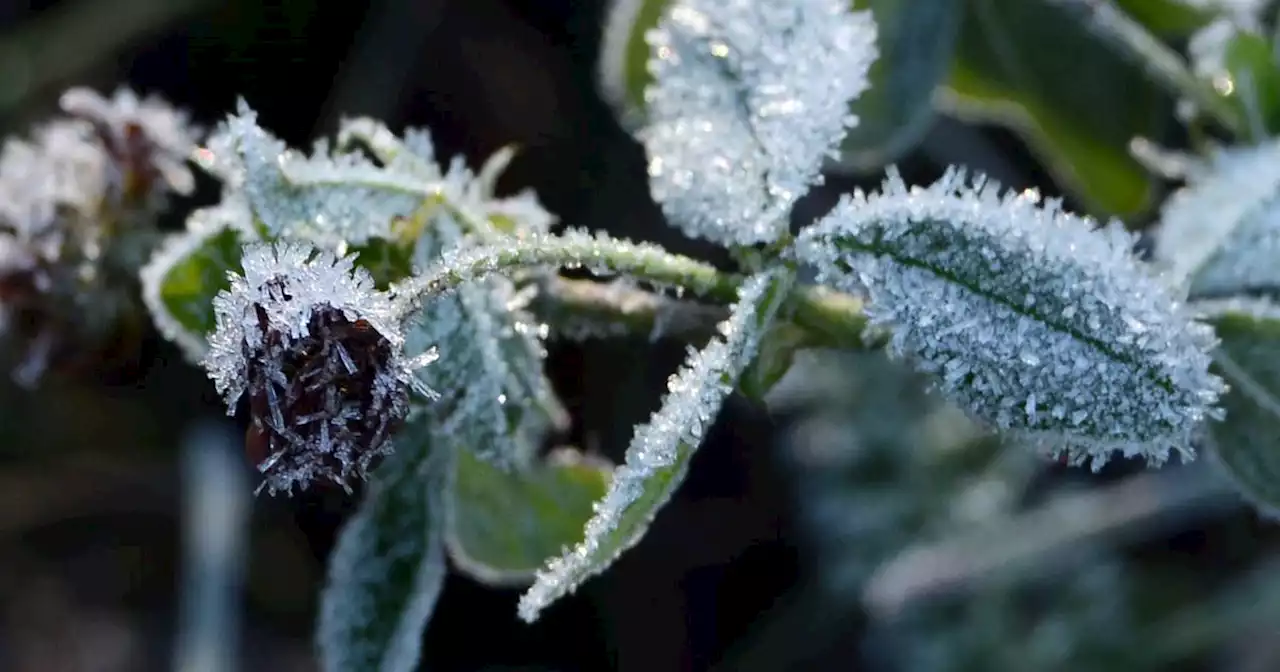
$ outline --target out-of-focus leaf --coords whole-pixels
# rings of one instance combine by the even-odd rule
[[[1270,135],[1274,135],[1280,128],[1280,71],[1273,59],[1272,47],[1267,39],[1255,33],[1238,31],[1231,39],[1226,48],[1224,64],[1230,76],[1230,81],[1226,96],[1244,111],[1244,118],[1251,120]]]
[[[441,472],[449,467],[448,456],[429,445],[430,419],[425,414],[408,424],[397,439],[397,452],[374,474],[368,493],[359,510],[344,527],[330,559],[327,584],[322,594],[317,634],[322,667],[327,672],[410,672],[418,668],[422,632],[432,613],[446,573],[443,545],[442,484],[448,481]]]
[[[1115,4],[1123,11],[1153,33],[1168,39],[1185,38],[1212,19],[1212,13],[1204,9],[1190,6],[1188,3],[1177,0],[1115,0]]]
[[[549,558],[582,541],[585,524],[592,514],[594,502],[604,496],[612,472],[609,465],[588,460],[574,450],[564,450],[552,454],[547,461],[521,470],[503,470],[465,450],[460,452],[456,464],[453,500],[447,519],[447,544],[451,557],[459,568],[478,580],[492,585],[528,582]]]
[[[1135,136],[1162,138],[1172,102],[1136,66],[1060,9],[1041,0],[966,0],[966,13],[953,66],[941,101],[950,112],[968,120],[996,122],[1017,131],[1063,185],[1076,194],[1094,214],[1132,216],[1149,208],[1154,194],[1154,182],[1141,165],[1127,153],[1128,142]]]
[[[859,124],[851,130],[842,145],[838,168],[859,171],[873,170],[894,161],[913,148],[928,130],[933,117],[932,94],[950,68],[959,31],[964,5],[956,0],[854,0],[853,6],[858,9],[871,9],[878,29],[877,44],[880,54],[870,71],[871,88],[852,104],[852,110],[859,118]]]
[[[1214,308],[1210,318],[1222,342],[1217,357],[1220,372],[1232,387],[1221,403],[1227,417],[1212,425],[1212,452],[1218,463],[1242,493],[1265,513],[1274,516],[1280,513],[1280,309],[1270,303],[1238,302]]]
[[[777,382],[781,380],[790,369],[796,353],[800,349],[810,346],[808,333],[791,323],[777,322],[763,336],[757,356],[744,372],[739,382],[739,390],[748,397],[763,404],[769,392]]]

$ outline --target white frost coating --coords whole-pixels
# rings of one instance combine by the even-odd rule
[[[209,351],[202,363],[233,414],[236,402],[247,390],[263,407],[254,411],[254,426],[268,436],[269,455],[258,467],[266,476],[263,485],[273,493],[325,477],[345,486],[350,475],[362,476],[373,458],[391,451],[388,435],[394,423],[408,412],[406,389],[412,388],[429,397],[435,396],[413,373],[436,359],[433,349],[411,360],[404,357],[402,325],[385,293],[377,291],[367,270],[354,266],[353,257],[338,257],[298,243],[252,244],[245,247],[242,262],[244,276],[231,274],[231,286],[213,299],[217,327],[209,339]],[[348,345],[368,350],[368,338],[345,344],[329,327],[322,333],[309,333],[317,317],[339,314],[351,325],[363,320],[389,349],[384,361],[379,355],[347,350]],[[298,352],[307,337],[318,339],[314,353]],[[345,378],[360,390],[354,398],[338,385]],[[289,362],[310,367],[291,379]],[[370,368],[361,371],[357,361]]]
[[[441,484],[424,477],[420,467],[399,458],[379,473],[387,482],[377,480],[358,511],[344,527],[329,561],[326,586],[322,596],[316,634],[321,666],[325,672],[411,672],[418,669],[423,630],[434,609],[447,572],[444,556]],[[416,443],[426,440],[423,436],[411,437]]]
[[[671,6],[657,28],[647,35],[653,57],[648,64],[656,82],[646,91],[649,125],[638,133],[648,152],[651,192],[670,220],[688,235],[727,244],[751,244],[773,241],[787,231],[786,211],[818,181],[820,167],[856,122],[848,107],[868,86],[867,73],[876,56],[876,27],[869,11],[851,12],[847,0],[679,0]]]
[[[172,269],[202,247],[208,240],[226,231],[233,230],[241,233],[241,240],[254,240],[252,213],[244,199],[233,193],[226,193],[219,204],[194,211],[187,219],[185,231],[167,236],[154,251],[150,259],[139,271],[142,298],[159,332],[166,338],[176,344],[190,363],[198,363],[208,352],[208,344],[204,334],[193,333],[185,327],[172,315],[162,299],[163,282]]]
[[[732,307],[730,317],[719,326],[720,335],[699,351],[692,349],[684,366],[668,380],[668,394],[647,423],[638,426],[622,465],[615,470],[607,493],[594,507],[594,514],[585,527],[584,541],[558,558],[551,559],[543,570],[539,571],[531,588],[522,596],[518,609],[521,618],[531,623],[546,606],[572,592],[587,579],[605,570],[616,558],[640,540],[649,523],[682,481],[690,456],[698,448],[728,395],[732,392],[741,373],[755,357],[762,334],[768,328],[793,277],[788,270],[770,270],[751,277],[742,285],[739,301]],[[625,515],[637,513],[625,527],[619,527]]]
[[[378,291],[367,271],[354,265],[353,257],[338,258],[329,253],[316,251],[308,245],[292,243],[266,244],[257,243],[246,246],[242,260],[244,275],[231,275],[231,290],[220,293],[214,300],[217,327],[210,339],[210,351],[203,363],[227,404],[233,406],[246,388],[248,364],[244,348],[255,354],[263,348],[265,334],[254,308],[261,307],[266,315],[269,331],[279,332],[296,341],[306,336],[313,311],[318,307],[327,306],[342,311],[349,321],[364,319],[395,347],[403,344],[403,336],[386,295]]]
[[[1192,277],[1190,289],[1192,298],[1224,297],[1240,294],[1266,294],[1275,297],[1280,291],[1280,198],[1275,198],[1242,219],[1230,236]]]
[[[484,282],[470,283],[448,296],[435,297],[417,315],[407,320],[406,349],[411,353],[436,345],[444,357],[443,363],[417,372],[421,382],[440,393],[443,401],[429,408],[436,435],[501,467],[524,466],[533,459],[549,427],[567,423],[565,412],[544,373],[545,350],[542,339],[546,331],[533,323],[509,278],[497,275]],[[439,215],[418,241],[415,251],[415,265],[423,266],[440,257],[440,250],[451,250],[468,242],[455,218]]]
[[[1213,157],[1211,163],[1189,177],[1188,184],[1169,198],[1163,207],[1160,223],[1154,232],[1156,261],[1167,268],[1172,278],[1189,283],[1192,295],[1197,293],[1192,278],[1218,251],[1235,238],[1242,223],[1280,193],[1280,142],[1268,141],[1257,146],[1219,150]]]
[[[710,293],[718,287],[718,274],[715,268],[702,262],[668,252],[659,246],[613,238],[602,232],[593,233],[569,228],[560,235],[527,233],[518,238],[499,237],[490,245],[457,246],[445,250],[431,266],[391,290],[403,310],[413,310],[426,298],[451,291],[462,285],[500,273],[535,268],[585,269],[600,276],[624,274],[655,285],[679,287],[697,294]]]
[[[1098,469],[1114,451],[1162,464],[1171,448],[1191,457],[1191,437],[1205,419],[1214,417],[1223,382],[1207,370],[1216,341],[1209,327],[1195,322],[1177,295],[1132,257],[1133,236],[1116,223],[1094,231],[1095,222],[1063,212],[1059,201],[1041,202],[1036,192],[1006,193],[979,178],[971,184],[955,169],[931,187],[908,189],[893,170],[880,194],[847,196],[824,220],[802,234],[796,246],[800,259],[818,266],[820,282],[869,294],[867,313],[871,324],[892,327],[891,353],[911,356],[922,370],[937,376],[939,387],[974,416],[1075,464],[1091,461]]]
[[[411,214],[422,202],[424,197],[421,176],[399,165],[377,166],[359,153],[333,153],[321,142],[309,157],[290,149],[282,142],[257,125],[257,114],[241,99],[237,114],[230,116],[212,137],[206,150],[211,156],[204,161],[216,173],[234,176],[258,217],[272,234],[303,237],[315,232],[339,237],[352,244],[360,244],[372,237],[390,237],[393,219]],[[217,154],[228,150],[232,152],[231,156]]]

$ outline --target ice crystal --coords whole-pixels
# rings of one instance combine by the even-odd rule
[[[760,338],[769,325],[792,279],[788,272],[775,270],[757,274],[746,281],[728,319],[719,326],[719,335],[701,350],[692,350],[680,371],[668,380],[668,393],[661,406],[645,424],[639,425],[627,450],[625,463],[616,469],[604,498],[595,505],[594,514],[586,525],[583,542],[560,557],[552,559],[537,575],[533,586],[520,598],[519,615],[528,622],[536,619],[540,611],[559,598],[574,591],[581,583],[604,570],[622,553],[639,541],[652,518],[682,481],[690,458],[698,447],[741,374],[757,354]]]
[[[709,294],[721,288],[719,276],[715,268],[702,262],[668,252],[659,246],[613,238],[604,233],[569,229],[559,235],[527,233],[517,238],[502,238],[489,245],[467,245],[447,249],[419,275],[395,288],[398,300],[411,306],[428,297],[447,292],[472,281],[485,278],[497,273],[533,268],[585,269],[599,276],[628,275],[659,286],[679,287],[697,294]]]
[[[205,150],[206,156],[202,163],[242,188],[257,217],[273,236],[304,237],[318,233],[357,245],[373,237],[389,237],[392,222],[413,212],[431,192],[419,174],[398,164],[380,166],[358,152],[331,152],[324,143],[318,143],[310,156],[292,149],[258,125],[256,113],[241,99],[237,112],[218,128]]]
[[[1161,220],[1155,234],[1157,260],[1170,268],[1173,275],[1184,280],[1192,297],[1215,296],[1280,286],[1280,278],[1275,269],[1274,256],[1280,247],[1280,214],[1276,213],[1280,186],[1280,143],[1268,141],[1257,146],[1226,149],[1216,153],[1209,164],[1190,176],[1188,185],[1170,197],[1163,209]]]
[[[647,150],[652,193],[670,220],[687,234],[727,244],[750,244],[772,241],[787,231],[786,211],[818,180],[820,166],[856,122],[848,105],[868,87],[867,72],[876,55],[875,28],[870,12],[851,12],[845,0],[677,0],[648,38],[653,54],[649,65],[656,81],[646,93],[649,125],[638,133]]]
[[[297,243],[247,245],[242,261],[245,275],[231,277],[231,287],[213,299],[217,326],[210,338],[210,351],[202,362],[233,413],[240,395],[249,392],[252,417],[249,445],[266,453],[258,467],[265,475],[263,484],[272,494],[324,478],[346,486],[352,477],[363,478],[372,459],[391,451],[389,436],[408,411],[408,391],[411,386],[430,394],[416,379],[413,370],[435,359],[432,352],[416,360],[405,359],[401,326],[386,295],[375,289],[372,278],[349,257],[339,258]]]
[[[801,259],[818,266],[820,282],[869,294],[868,316],[873,324],[892,328],[891,352],[913,356],[921,369],[936,376],[940,388],[976,417],[1078,465],[1091,460],[1096,469],[1115,451],[1161,464],[1172,449],[1192,456],[1191,434],[1213,415],[1223,384],[1207,370],[1215,341],[1209,328],[1194,321],[1172,290],[1131,257],[1134,238],[1117,223],[1096,231],[1094,221],[1064,213],[1058,200],[1042,203],[1036,192],[1001,193],[999,186],[952,171],[931,187],[908,189],[893,170],[880,194],[847,196],[824,220],[802,234],[796,246]]]
[[[535,324],[525,310],[512,280],[499,276],[465,285],[447,296],[432,296],[413,317],[407,318],[409,352],[437,344],[447,364],[420,371],[421,381],[440,392],[443,400],[431,408],[438,435],[448,437],[462,447],[502,466],[522,465],[531,459],[548,429],[564,422],[564,411],[543,372],[545,329]],[[442,213],[418,241],[415,252],[418,265],[426,265],[443,254],[450,255],[473,244],[455,218]]]

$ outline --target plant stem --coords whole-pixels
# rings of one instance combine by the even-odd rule
[[[1249,137],[1250,127],[1241,116],[1239,110],[1214,90],[1211,85],[1191,72],[1183,58],[1108,0],[1047,0],[1083,20],[1093,31],[1140,65],[1149,77],[1175,95],[1189,99],[1237,137]]]
[[[561,236],[533,235],[518,239],[504,239],[504,244],[462,248],[447,254],[436,266],[391,288],[403,313],[419,310],[428,298],[449,292],[464,283],[515,270],[546,267],[583,268],[607,275],[618,275],[724,304],[735,303],[742,276],[722,272],[707,263],[670,253],[659,247],[570,230]],[[558,278],[546,282],[539,311],[570,334],[587,335],[624,330],[633,333],[698,333],[711,330],[727,313],[722,309],[680,300],[634,288]],[[793,286],[779,316],[804,329],[810,346],[863,349],[883,345],[883,334],[864,334],[867,323],[861,299],[823,287]]]

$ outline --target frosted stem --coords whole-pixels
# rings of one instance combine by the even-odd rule
[[[710,265],[690,258],[672,254],[655,245],[629,242],[598,234],[570,230],[560,235],[532,234],[522,238],[505,240],[502,245],[485,245],[458,248],[445,253],[435,266],[393,288],[400,310],[407,313],[421,306],[425,299],[448,292],[466,283],[500,273],[507,274],[515,270],[547,267],[584,268],[600,275],[626,275],[643,282],[727,301],[734,301],[737,283]]]

